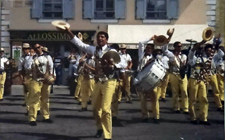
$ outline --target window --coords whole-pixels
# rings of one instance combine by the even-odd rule
[[[62,0],[43,0],[43,19],[61,19],[63,16],[63,4]]]
[[[94,14],[94,18],[97,19],[113,19],[115,18],[115,14],[114,10],[115,12],[114,8],[115,10],[114,4],[114,0],[95,0]]]
[[[146,3],[147,1],[146,6],[147,6],[146,9],[146,19],[166,19],[166,0],[147,0]]]

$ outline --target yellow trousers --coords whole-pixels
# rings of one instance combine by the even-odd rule
[[[123,84],[122,80],[118,81],[117,82],[115,90],[115,93],[113,94],[112,105],[112,109],[111,107],[112,111],[112,115],[113,117],[117,117],[118,113],[118,100],[119,102],[118,98],[119,100],[119,95],[122,94],[121,89],[121,88],[123,85]]]
[[[214,98],[217,108],[222,108],[222,104],[220,99],[220,95],[218,86],[217,75],[215,74],[209,77],[209,83],[211,86],[214,94]]]
[[[187,89],[188,81],[187,83],[187,79],[186,75],[185,78],[181,79],[180,75],[177,75],[170,73],[170,76],[169,81],[171,85],[172,94],[173,102],[173,107],[174,111],[180,110],[180,108],[184,110],[182,111],[188,112],[188,98]],[[180,95],[181,97],[181,105],[180,102]]]
[[[160,93],[161,98],[165,98],[166,96],[166,92],[169,81],[169,73],[167,73],[162,83],[161,88],[161,95]]]
[[[82,108],[86,108],[87,107],[87,103],[93,92],[93,88],[95,83],[94,79],[88,79],[84,78],[81,83],[81,85],[83,85],[85,86],[81,86],[81,99],[82,103],[81,101]]]
[[[29,77],[24,76],[24,80],[26,81],[23,86],[23,88],[25,103],[28,111],[29,109],[28,102],[29,98],[29,94],[31,89],[30,90],[31,86],[31,83],[32,79],[33,78]]]
[[[112,137],[112,123],[111,108],[111,104],[113,95],[115,91],[116,85],[116,79],[112,79],[103,83],[99,82],[96,83],[94,89],[92,99],[93,111],[93,115],[96,121],[97,128],[98,130],[103,129],[104,137],[106,139],[111,139]]]
[[[6,77],[6,72],[2,72],[4,73],[0,74],[0,99],[3,99],[4,92],[4,88]]]
[[[50,86],[48,85],[42,83],[44,82],[38,82],[34,80],[32,80],[31,83],[31,88],[29,96],[28,104],[29,108],[29,121],[36,121],[38,108],[39,108],[40,98],[41,100],[41,114],[43,115],[44,119],[49,119],[50,115],[49,108],[49,100]]]
[[[161,92],[160,87],[155,87],[151,93],[139,93],[141,104],[141,108],[142,116],[143,120],[145,118],[149,118],[149,113],[147,105],[147,100],[148,96],[150,97],[151,101],[151,107],[153,118],[158,119],[160,118],[159,110],[160,112],[159,103],[160,90]]]
[[[189,95],[189,113],[192,121],[195,121],[197,119],[195,111],[195,105],[198,99],[199,103],[199,114],[198,119],[199,117],[200,121],[207,121],[208,111],[208,103],[206,87],[205,83],[201,81],[200,83],[196,83],[199,82],[195,79],[190,78],[189,81],[188,85]]]
[[[81,101],[81,84],[83,80],[83,75],[80,74],[77,81],[77,85],[75,91],[75,97],[78,98],[79,101]]]
[[[224,101],[224,76],[220,75],[221,74],[217,74],[218,85],[220,97],[221,101]]]

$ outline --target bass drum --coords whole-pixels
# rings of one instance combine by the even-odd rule
[[[157,59],[155,60],[143,68],[136,76],[133,81],[134,86],[135,85],[137,92],[142,92],[140,93],[151,91],[162,82],[166,74],[166,70],[163,66],[162,62],[159,60]]]

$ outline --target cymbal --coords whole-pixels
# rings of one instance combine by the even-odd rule
[[[195,42],[196,43],[198,41],[191,39],[186,39],[187,42]]]
[[[108,60],[113,59],[114,60],[114,64],[115,62],[116,64],[120,62],[120,58],[119,53],[118,53],[115,51],[110,51],[106,52],[102,57],[103,62],[104,60]]]

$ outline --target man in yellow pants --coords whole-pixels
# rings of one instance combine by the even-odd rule
[[[30,92],[28,104],[29,108],[29,116],[28,114],[29,123],[31,126],[35,126],[37,125],[36,121],[37,117],[37,112],[39,104],[40,98],[41,100],[41,113],[43,116],[43,122],[47,123],[51,123],[54,122],[50,119],[49,104],[49,100],[50,86],[54,80],[53,67],[53,62],[51,56],[43,54],[42,48],[43,47],[38,44],[37,43],[34,47],[36,54],[33,58],[32,69],[31,68],[32,74],[31,88]]]
[[[217,76],[218,85],[220,97],[221,103],[224,104],[224,80],[225,64],[225,56],[224,54],[223,58],[216,62]],[[221,46],[220,49],[224,51],[224,47]]]
[[[131,57],[126,51],[127,46],[124,44],[122,44],[120,48],[120,51],[121,59],[124,59],[126,61],[127,65],[127,68],[126,66],[125,71],[128,70],[128,71],[132,69],[132,65],[133,65]],[[126,97],[126,102],[128,103],[132,103],[132,101],[130,89],[130,84],[131,76],[129,74],[125,73],[124,77],[125,76],[126,83],[125,81],[126,85],[124,86],[125,88],[125,92],[124,90]],[[119,99],[117,100],[121,101],[122,95],[121,93],[119,96]]]
[[[95,86],[93,92],[92,100],[93,110],[93,114],[96,121],[97,128],[97,132],[95,136],[96,137],[98,138],[102,136],[102,133],[104,133],[104,139],[107,140],[111,140],[112,138],[112,125],[111,106],[112,98],[115,91],[116,83],[116,79],[114,71],[115,65],[114,67],[113,59],[106,59],[101,62],[103,62],[107,63],[103,66],[104,65],[100,63],[103,55],[104,54],[109,51],[117,51],[113,49],[110,49],[107,45],[108,39],[108,35],[107,33],[102,31],[98,32],[97,37],[97,42],[98,46],[93,46],[84,43],[73,34],[70,29],[66,28],[64,31],[72,38],[71,42],[77,46],[80,50],[84,51],[89,54],[94,55],[95,59],[95,82],[96,80]]]
[[[196,55],[196,51],[199,49],[200,45],[201,44],[197,44],[190,50],[188,58],[188,63],[193,67],[191,71],[191,75],[189,81],[188,90],[189,88],[189,110],[191,119],[191,123],[196,124],[201,123],[199,124],[209,125],[211,125],[210,124],[207,119],[208,115],[208,105],[209,105],[207,97],[207,91],[206,84],[203,78],[202,77],[201,71],[206,68],[204,66],[208,60],[208,58],[207,57],[203,57],[201,56],[202,54],[198,56]],[[199,114],[198,119],[199,117],[199,122],[198,122],[195,111],[195,105],[197,102],[197,97],[200,105],[199,112]],[[219,49],[217,55],[219,59],[220,58],[225,54]],[[208,50],[208,48],[212,48],[212,46],[213,45],[209,44],[205,46],[205,50]]]
[[[82,105],[81,111],[87,111],[87,105],[89,100],[92,95],[95,82],[94,80],[95,64],[94,60],[92,56],[93,55],[87,54],[86,59],[83,63],[84,63],[83,66],[83,79],[81,83],[81,85],[84,85],[82,86],[81,87],[81,107]]]
[[[181,77],[180,72],[181,67],[185,65],[186,65],[187,56],[185,54],[181,54],[182,46],[181,42],[175,42],[173,46],[174,46],[174,48],[173,52],[169,51],[167,45],[163,46],[162,51],[163,49],[164,54],[169,58],[169,63],[171,64],[169,68],[170,76],[169,74],[170,78],[169,81],[171,86],[173,102],[173,111],[176,113],[180,113],[180,110],[181,108],[184,114],[188,114],[188,103],[187,82],[187,77],[185,73],[184,77]],[[181,96],[181,105],[180,102],[180,94]]]
[[[18,64],[18,69],[21,79],[21,80],[23,84],[23,89],[24,93],[25,101],[24,105],[27,107],[27,113],[29,109],[28,102],[30,89],[31,79],[32,81],[31,65],[28,64],[33,62],[33,54],[30,53],[30,45],[28,43],[24,43],[22,47],[23,53],[24,53],[20,58],[20,60]]]
[[[5,82],[6,78],[6,73],[4,69],[5,68],[5,64],[8,65],[9,63],[8,59],[4,57],[4,48],[1,48],[0,51],[0,101],[3,101],[4,89]]]

